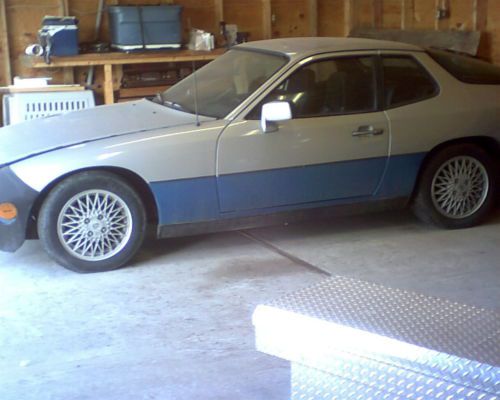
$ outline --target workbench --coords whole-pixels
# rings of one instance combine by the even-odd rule
[[[51,64],[46,64],[42,58],[37,58],[30,63],[33,68],[63,68],[71,73],[74,67],[93,67],[102,66],[104,70],[104,98],[105,104],[114,104],[113,81],[114,67],[129,64],[146,64],[157,63],[182,62],[211,61],[224,53],[227,49],[217,49],[212,51],[196,51],[186,50],[155,52],[140,52],[128,53],[120,52],[80,54],[80,55],[64,57],[51,57]]]

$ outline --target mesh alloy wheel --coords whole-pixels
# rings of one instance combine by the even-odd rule
[[[93,262],[109,259],[121,251],[127,244],[131,236],[133,225],[131,212],[124,200],[114,193],[104,190],[88,190],[77,194],[68,200],[59,213],[57,224],[57,233],[60,241],[66,251],[71,255],[81,260]]]
[[[448,218],[457,219],[467,218],[475,213],[481,208],[485,201],[489,192],[489,180],[487,171],[484,165],[478,159],[468,156],[457,156],[446,161],[435,173],[431,186],[431,198],[434,205],[439,213]]]

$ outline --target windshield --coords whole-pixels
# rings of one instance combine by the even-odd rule
[[[283,56],[255,51],[233,49],[203,67],[160,95],[162,101],[164,105],[183,111],[193,113],[195,112],[195,85],[197,89],[197,96],[198,114],[218,118],[223,118],[242,102],[287,62],[287,58]]]

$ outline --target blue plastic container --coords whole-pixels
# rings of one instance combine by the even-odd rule
[[[180,48],[182,40],[181,27],[181,19],[182,7],[177,5],[159,5],[157,6],[112,6],[108,7],[111,47],[123,51],[129,51],[145,49],[149,50],[168,49]]]
[[[50,48],[50,55],[57,56],[69,56],[79,54],[78,37],[78,20],[74,17],[45,17],[42,22],[42,26],[38,33],[40,43],[45,47],[46,51]]]

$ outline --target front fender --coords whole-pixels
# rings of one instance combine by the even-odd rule
[[[9,203],[14,204],[17,210],[17,215],[14,219],[5,220],[0,218],[0,250],[12,252],[16,251],[25,242],[28,221],[32,207],[39,193],[31,188],[15,175],[9,167],[0,168],[0,204],[5,203]]]

